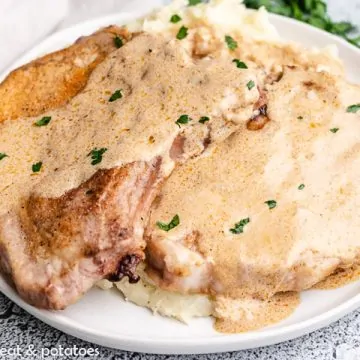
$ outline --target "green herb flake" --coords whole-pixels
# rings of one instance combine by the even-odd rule
[[[117,34],[114,38],[114,43],[115,47],[119,49],[120,48],[124,45],[123,40],[124,39],[120,38]]]
[[[297,119],[299,120],[303,120],[303,116],[298,116]]]
[[[181,21],[182,19],[179,15],[175,14],[171,16],[170,21],[170,22],[175,24]]]
[[[300,184],[298,187],[298,190],[302,190],[306,187],[305,186],[304,184]]]
[[[34,125],[39,127],[48,125],[50,122],[52,118],[50,117],[52,116],[45,116],[41,118],[41,119],[34,123]]]
[[[181,115],[175,123],[179,126],[179,129],[183,123],[184,124],[190,123],[188,122],[192,120],[188,115]]]
[[[252,80],[250,80],[246,85],[248,89],[249,90],[250,90],[255,87],[255,82]]]
[[[199,123],[203,124],[208,121],[210,120],[210,118],[206,116],[204,116],[199,119]]]
[[[159,221],[155,223],[160,229],[165,231],[167,232],[174,228],[180,224],[180,220],[179,215],[176,214],[168,224]]]
[[[237,42],[231,37],[231,36],[227,35],[225,37],[225,42],[226,42],[229,49],[231,50],[235,50],[238,46]]]
[[[249,222],[250,224],[250,218],[246,218],[241,220],[237,223],[235,223],[234,228],[232,228],[231,227],[230,232],[234,234],[239,234],[244,232],[244,228]]]
[[[275,208],[277,206],[277,202],[274,200],[269,200],[264,202],[266,203],[264,204],[267,204],[270,210]]]
[[[339,129],[340,128],[333,128],[329,130],[333,133],[337,133]]]
[[[181,40],[187,37],[188,33],[188,28],[184,26],[182,26],[179,30],[176,36],[177,39],[180,40]]]
[[[201,0],[188,0],[188,6],[194,6],[199,4],[203,1]]]
[[[355,113],[360,110],[360,103],[358,104],[356,104],[348,106],[347,111],[349,113]]]
[[[32,165],[32,172],[35,173],[40,172],[40,171],[42,167],[42,162],[39,162]]]
[[[102,162],[103,155],[107,150],[107,148],[99,148],[101,149],[93,148],[95,149],[91,150],[87,156],[91,156],[92,161],[91,164],[92,165],[96,165]]]
[[[7,157],[9,156],[5,153],[0,153],[0,161]]]
[[[117,100],[122,98],[122,89],[118,89],[120,90],[116,90],[111,96],[108,101],[111,102],[113,102]]]
[[[237,68],[242,69],[248,69],[247,65],[243,62],[238,59],[234,59],[233,62],[234,63],[236,63]]]

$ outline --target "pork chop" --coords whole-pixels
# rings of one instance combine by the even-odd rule
[[[340,77],[324,72],[307,71],[292,67],[287,69],[280,80],[267,87],[267,114],[270,120],[259,131],[249,131],[245,126],[216,148],[210,156],[193,160],[177,168],[163,186],[158,199],[154,203],[147,233],[148,241],[147,250],[148,272],[157,285],[164,289],[185,293],[210,293],[237,299],[251,298],[270,299],[275,293],[308,289],[338,269],[348,267],[359,262],[360,252],[358,205],[360,201],[359,181],[360,177],[360,115],[355,110],[360,100],[360,87],[348,84]],[[177,226],[167,232],[156,224],[175,217],[179,220]]]
[[[135,265],[144,257],[143,229],[147,221],[150,205],[163,180],[170,175],[175,166],[210,150],[252,117],[255,105],[259,100],[256,73],[250,70],[239,71],[230,59],[194,59],[178,39],[167,40],[159,35],[145,34],[137,36],[105,59],[93,72],[86,87],[65,106],[37,117],[6,121],[0,125],[0,175],[2,179],[0,194],[0,261],[2,270],[13,282],[20,295],[31,304],[50,309],[62,309],[74,302],[95,283],[102,278],[118,279],[125,275],[133,281],[137,280],[133,273]]]
[[[130,36],[126,29],[115,26],[110,26],[99,30],[90,36],[82,37],[69,47],[49,54],[35,60],[11,72],[0,86],[0,122],[9,119],[28,116],[36,116],[65,104],[85,87],[90,75],[97,65],[103,61],[108,54],[117,49],[115,38],[118,37],[120,42],[126,42]]]

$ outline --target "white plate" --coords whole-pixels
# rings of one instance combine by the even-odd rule
[[[76,337],[106,346],[126,350],[142,352],[176,354],[204,353],[230,351],[257,347],[277,343],[297,337],[325,326],[354,310],[360,306],[360,281],[336,290],[324,291],[313,290],[302,293],[301,304],[292,316],[274,326],[257,331],[234,335],[219,334],[214,331],[210,319],[194,319],[188,326],[173,320],[153,315],[147,310],[123,301],[119,293],[114,290],[106,292],[99,289],[93,289],[78,303],[61,312],[54,312],[39,310],[23,302],[14,291],[0,277],[0,291],[31,314],[50,325]],[[324,46],[335,43],[339,48],[341,57],[345,63],[348,78],[355,82],[360,82],[360,51],[338,38],[314,28],[293,20],[270,14],[272,23],[278,28],[283,37],[300,42],[308,46]],[[135,16],[130,14],[121,14],[84,23],[53,35],[24,56],[13,67],[23,64],[42,54],[59,49],[71,43],[80,36],[91,33],[102,25],[126,23]]]

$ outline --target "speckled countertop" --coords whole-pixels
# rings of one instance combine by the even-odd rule
[[[73,359],[80,360],[84,359],[117,360],[188,360],[192,359],[211,360],[217,359],[224,360],[236,359],[243,360],[329,360],[333,359],[342,360],[360,360],[360,310],[354,312],[328,327],[297,339],[277,345],[246,351],[210,355],[176,356],[148,355],[118,351],[100,347],[77,339],[55,330],[34,318],[12,303],[4,296],[0,294],[0,359],[8,360],[17,359],[35,360],[40,358],[31,354],[28,349],[53,348],[73,348],[75,344],[78,348],[97,349],[99,356],[50,356],[43,359]],[[107,2],[109,14],[115,10],[121,11],[120,3],[124,4],[125,0],[116,1],[110,0],[71,0],[71,6],[78,11],[65,20],[64,25],[72,24],[87,17],[93,17],[97,12],[95,7],[100,6],[104,9],[103,5]],[[349,20],[360,26],[360,0],[328,0],[330,13],[335,19]],[[1,355],[1,349],[12,349],[21,355]]]

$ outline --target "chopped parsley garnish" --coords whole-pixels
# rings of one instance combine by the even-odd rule
[[[277,206],[277,202],[274,200],[269,200],[264,202],[266,203],[264,204],[267,204],[270,210],[276,207]]]
[[[179,30],[176,36],[177,39],[180,40],[181,40],[187,37],[188,33],[188,28],[184,26],[182,26]]]
[[[117,100],[122,98],[122,92],[121,94],[122,89],[118,89],[120,90],[116,90],[111,96],[108,101],[111,102],[113,102]]]
[[[181,124],[186,124],[190,121],[193,120],[187,115],[181,115],[176,122],[176,123],[180,128],[181,126]]]
[[[160,229],[168,232],[169,231],[179,225],[180,221],[179,215],[176,214],[168,224],[158,221],[156,224]]]
[[[34,125],[39,127],[48,125],[50,122],[52,118],[49,116],[45,116],[41,118],[41,119],[34,123]]]
[[[176,23],[177,23],[183,19],[179,16],[180,15],[175,14],[171,16],[170,21],[170,22],[175,24]]]
[[[208,121],[210,120],[210,118],[206,116],[204,116],[199,119],[199,123],[203,124]]]
[[[235,50],[238,46],[237,42],[231,37],[231,36],[227,35],[225,37],[225,42],[226,42],[229,49],[231,50]]]
[[[7,157],[9,156],[5,153],[0,153],[0,161]]]
[[[327,5],[325,0],[303,0],[299,1],[293,0],[244,0],[244,3],[247,7],[255,9],[265,6],[268,11],[285,16],[293,18],[312,25],[319,28],[339,36],[343,38],[355,46],[360,47],[360,37],[355,34],[356,27],[352,24],[346,21],[334,22],[327,13]]]
[[[231,227],[230,232],[234,234],[239,234],[244,232],[244,227],[250,222],[250,218],[246,218],[241,220],[237,223],[235,223],[234,228],[232,228]]]
[[[334,133],[338,132],[339,128],[334,128],[330,129],[331,132]]]
[[[303,120],[303,116],[298,116],[297,119],[299,120]]]
[[[233,62],[236,63],[237,68],[242,69],[248,69],[247,65],[243,62],[238,59],[234,59]]]
[[[349,113],[355,113],[360,110],[360,103],[358,104],[356,104],[348,106],[347,111]]]
[[[116,48],[121,48],[124,44],[122,38],[120,38],[117,34],[114,38],[114,44]]]
[[[32,165],[32,169],[33,173],[36,173],[40,171],[42,167],[42,162],[37,162],[39,163],[36,163]]]
[[[201,0],[188,0],[188,6],[194,6],[199,4],[203,1]]]
[[[91,156],[92,161],[91,164],[91,165],[95,165],[100,163],[102,161],[103,155],[107,150],[107,148],[99,148],[101,149],[94,148],[94,149],[90,151],[90,153],[86,156]]]
[[[306,187],[305,186],[304,184],[300,184],[298,187],[298,190],[302,190]]]
[[[250,80],[246,85],[248,89],[249,90],[250,90],[255,87],[255,82],[252,80]]]

